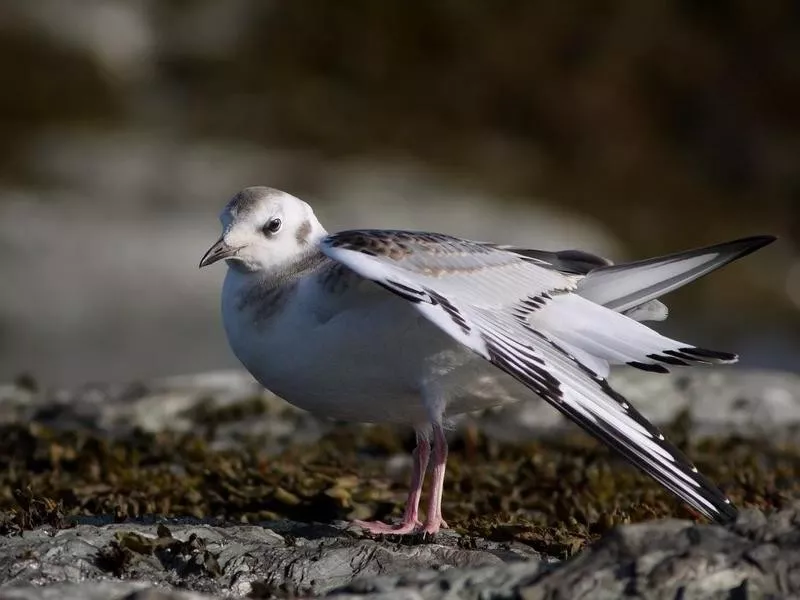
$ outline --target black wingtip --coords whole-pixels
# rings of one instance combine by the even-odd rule
[[[655,373],[665,374],[670,372],[669,369],[660,364],[648,363],[644,363],[636,361],[630,361],[626,365],[645,371]]]
[[[718,513],[713,516],[713,521],[721,525],[728,525],[734,523],[738,517],[738,510],[728,498],[724,503],[717,506]]]
[[[776,241],[779,237],[772,235],[757,235],[738,239],[723,244],[720,246],[732,247],[730,248],[738,247],[738,251],[736,253],[736,258],[740,258],[752,253]]]
[[[683,347],[678,350],[680,353],[687,354],[702,360],[708,360],[716,362],[732,363],[738,361],[738,355],[734,353],[719,351],[696,347]]]
[[[664,363],[669,365],[676,366],[689,366],[689,363],[684,360],[680,358],[667,355],[668,350],[663,354],[657,354],[653,353],[647,355],[647,358]]]

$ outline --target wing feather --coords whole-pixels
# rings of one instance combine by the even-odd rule
[[[755,251],[775,241],[776,237],[763,235],[745,238],[705,247],[644,260],[600,267],[589,272],[579,285],[578,294],[605,306],[621,312],[631,310],[683,286],[690,282]]]
[[[414,304],[420,312],[449,335],[531,389],[580,426],[611,447],[708,518],[727,523],[738,514],[731,501],[628,402],[610,387],[604,376],[605,359],[585,350],[577,336],[547,332],[554,320],[540,317],[562,297],[573,298],[578,278],[542,264],[541,258],[506,251],[502,248],[437,234],[375,230],[345,232],[327,237],[321,242],[321,252]],[[664,361],[684,361],[687,355],[702,362],[713,360],[714,353],[698,349],[693,356],[667,347]],[[601,320],[611,313],[622,320],[614,324],[624,332],[624,322],[647,328],[608,309],[595,305],[599,312],[590,316]],[[655,360],[636,354],[636,335],[626,341],[628,353],[649,362]],[[560,319],[568,319],[581,304],[566,311],[557,312]]]

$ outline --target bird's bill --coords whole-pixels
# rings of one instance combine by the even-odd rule
[[[210,265],[224,259],[233,258],[241,248],[229,246],[222,237],[216,241],[203,256],[199,264],[200,268]]]

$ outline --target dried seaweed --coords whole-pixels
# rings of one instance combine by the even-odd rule
[[[156,538],[150,538],[134,532],[118,532],[110,544],[100,549],[96,558],[97,566],[117,577],[121,577],[139,561],[147,559],[151,557],[159,561],[165,570],[174,571],[178,577],[185,578],[195,574],[213,578],[221,575],[221,569],[214,554],[208,551],[203,539],[192,533],[186,541],[174,538],[167,527],[162,524],[158,526]]]
[[[378,426],[340,425],[315,444],[293,445],[276,457],[263,453],[264,439],[243,440],[236,448],[215,449],[212,430],[203,435],[135,432],[122,439],[110,439],[88,431],[57,431],[31,424],[0,426],[0,467],[6,475],[0,483],[0,530],[7,535],[41,525],[65,527],[75,515],[112,515],[119,521],[144,515],[183,516],[248,523],[281,518],[319,522],[356,518],[389,518],[401,515],[408,477],[387,475],[387,459],[410,451],[414,438],[404,431]],[[578,432],[555,439],[524,444],[502,444],[470,431],[453,438],[443,506],[449,524],[465,535],[524,542],[551,555],[570,556],[617,524],[670,516],[689,518],[695,516],[663,489],[618,458],[611,451]],[[671,431],[702,470],[723,487],[738,505],[774,509],[787,505],[790,498],[800,496],[800,446],[726,436],[695,444]],[[133,553],[155,552],[159,544],[142,549],[126,538],[101,557],[112,573],[130,562]],[[205,420],[209,415],[203,409],[197,413]],[[243,413],[232,410],[231,420]]]

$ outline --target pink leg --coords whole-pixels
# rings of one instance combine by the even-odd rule
[[[441,424],[433,424],[433,461],[432,484],[426,520],[423,529],[424,533],[433,534],[438,532],[440,528],[447,528],[448,526],[442,518],[441,504],[448,451],[448,446]]]
[[[388,524],[378,521],[354,521],[355,524],[374,534],[394,534],[398,535],[411,533],[417,530],[421,525],[419,518],[419,506],[425,474],[429,460],[431,447],[429,440],[423,435],[417,432],[417,445],[412,454],[413,459],[413,468],[411,484],[402,521],[395,525]]]

